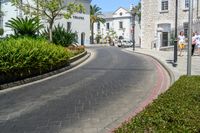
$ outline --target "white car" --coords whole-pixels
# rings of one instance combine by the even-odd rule
[[[132,47],[133,45],[132,41],[125,40],[121,40],[121,42],[119,42],[118,47],[124,47],[122,48],[128,47]]]

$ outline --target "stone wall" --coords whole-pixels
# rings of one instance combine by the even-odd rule
[[[173,30],[175,26],[175,0],[169,0],[169,2],[168,7],[169,5],[168,11],[161,11],[161,0],[141,0],[142,8],[141,28],[141,47],[144,48],[150,48],[152,47],[152,43],[156,42],[159,37],[158,36],[157,29],[158,31],[158,24],[170,24],[171,28],[171,30]],[[188,22],[188,12],[189,10],[185,8],[185,0],[178,0],[178,23],[179,31],[182,30],[183,30],[183,23]],[[193,16],[194,20],[197,19],[197,0],[194,0],[194,14]]]

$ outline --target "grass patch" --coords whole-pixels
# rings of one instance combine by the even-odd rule
[[[127,123],[123,123],[122,127],[119,128],[114,131],[116,133],[122,133],[145,132],[181,132],[179,133],[186,132],[194,132],[199,133],[200,131],[200,76],[191,76],[193,77],[182,76],[181,78],[172,85],[168,91],[161,95],[143,111],[130,120],[132,121]]]

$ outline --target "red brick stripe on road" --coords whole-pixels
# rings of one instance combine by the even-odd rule
[[[157,77],[157,81],[150,94],[144,101],[140,103],[138,107],[136,107],[136,109],[128,115],[129,116],[125,118],[123,123],[127,123],[131,121],[131,117],[132,118],[135,116],[151,103],[153,102],[153,100],[157,98],[160,93],[165,91],[169,86],[168,87],[169,83],[169,80],[168,82],[167,76],[165,71],[167,71],[154,59],[152,59],[152,63],[154,63],[156,67]],[[119,128],[123,125],[121,124],[119,125],[115,128],[110,130],[109,132],[112,133],[118,128]]]

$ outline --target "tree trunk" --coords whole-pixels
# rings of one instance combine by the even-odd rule
[[[94,23],[92,23],[91,26],[91,43],[94,44]]]
[[[53,23],[53,21],[51,21],[49,25],[49,41],[52,42],[53,41],[52,36]]]

